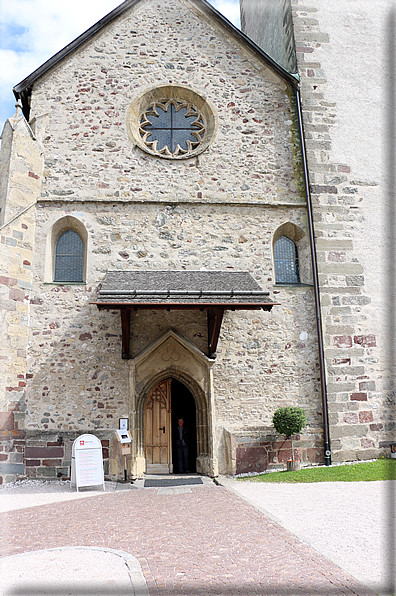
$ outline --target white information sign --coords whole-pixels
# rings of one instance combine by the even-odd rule
[[[79,487],[94,486],[102,485],[105,491],[104,478],[103,463],[102,446],[100,441],[95,435],[85,434],[80,436],[74,441],[72,449],[72,458],[71,485],[76,487],[78,493]]]
[[[123,444],[124,443],[130,443],[132,440],[132,438],[129,431],[127,430],[121,430],[116,430],[119,441]]]

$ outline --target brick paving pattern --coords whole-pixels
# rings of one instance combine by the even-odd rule
[[[369,591],[333,564],[252,507],[222,487],[192,487],[188,492],[175,491],[165,494],[159,489],[127,490],[78,500],[46,505],[0,514],[0,524],[4,531],[0,547],[0,556],[4,556],[47,548],[67,546],[95,546],[123,550],[135,556],[140,563],[152,596],[261,595],[304,596],[372,595]]]

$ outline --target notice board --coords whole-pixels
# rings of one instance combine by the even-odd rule
[[[80,436],[74,441],[72,451],[71,485],[76,487],[78,493],[79,487],[96,486],[102,485],[105,491],[104,478],[103,463],[102,446],[100,441],[96,436],[89,434],[85,434]]]

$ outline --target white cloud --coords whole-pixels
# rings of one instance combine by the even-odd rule
[[[15,99],[12,92],[12,88],[62,48],[120,4],[121,0],[69,0],[65,2],[58,0],[0,0],[0,133],[6,119],[14,114]],[[210,0],[214,7],[227,17],[230,21],[239,26],[239,0]]]
[[[240,27],[240,15],[239,0],[209,0],[212,5],[229,20],[238,27]]]

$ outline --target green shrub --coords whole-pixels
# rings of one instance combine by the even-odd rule
[[[293,435],[297,434],[307,425],[307,420],[305,412],[302,408],[296,407],[282,407],[277,409],[273,416],[273,424],[277,432],[284,435],[289,438]]]

